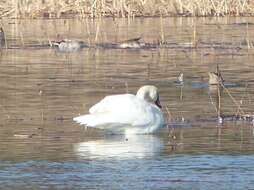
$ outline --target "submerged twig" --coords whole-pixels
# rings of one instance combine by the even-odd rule
[[[168,106],[166,106],[166,110],[168,118],[167,116],[167,123],[169,123],[170,122],[172,117],[171,113],[168,108]],[[167,126],[168,128],[168,125]]]
[[[220,83],[224,84],[223,83],[220,79],[219,82],[217,85],[217,93],[218,103],[217,116],[219,120],[221,117],[221,95],[220,86],[221,84]],[[221,75],[218,64],[217,63],[217,67],[216,70],[218,71],[216,71],[219,75],[220,77]]]
[[[240,114],[244,115],[245,114],[243,110],[240,105],[236,100],[231,94],[227,88],[226,88],[224,84],[222,84],[220,85],[224,88],[222,89],[225,89],[227,93],[237,107],[238,109],[236,114],[237,116],[239,111],[240,113]]]

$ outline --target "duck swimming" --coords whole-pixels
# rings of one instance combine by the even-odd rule
[[[141,42],[140,41],[141,37],[139,37],[137,38],[130,39],[128,40],[122,41],[117,44],[118,48],[127,49],[139,49],[145,46],[145,44]]]
[[[164,125],[164,119],[160,104],[159,95],[157,87],[150,85],[145,85],[138,90],[136,95],[130,94],[111,95],[106,97],[96,104],[89,109],[89,114],[84,115],[76,117],[73,120],[80,124],[85,126],[107,130],[113,133],[119,134],[145,134],[152,133],[156,131]]]
[[[83,41],[79,41],[66,39],[64,40],[63,40],[56,42],[52,42],[53,46],[58,47],[58,50],[62,52],[74,52],[78,51],[83,48],[88,47]]]
[[[181,86],[185,85],[184,84],[184,77],[183,73],[180,73],[178,76],[176,81],[174,81],[175,84]]]

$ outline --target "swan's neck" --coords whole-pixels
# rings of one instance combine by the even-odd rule
[[[142,87],[138,90],[138,91],[136,95],[138,98],[148,101],[146,102],[154,103],[157,99],[157,89],[153,86],[147,85]]]
[[[149,97],[149,93],[146,91],[139,90],[136,95],[138,98],[149,101],[149,100],[152,101],[150,99],[152,98]]]

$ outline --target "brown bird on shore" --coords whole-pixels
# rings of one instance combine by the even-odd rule
[[[135,38],[119,42],[118,45],[119,48],[126,48],[126,49],[130,48],[134,49],[138,49],[144,46],[144,43],[140,42],[141,37],[137,37],[139,38]]]
[[[0,31],[0,48],[6,47],[5,46],[5,36],[3,28],[1,26]]]
[[[220,73],[212,72],[208,72],[209,78],[209,85],[214,85],[223,84],[224,80],[222,77],[221,73],[219,72]]]

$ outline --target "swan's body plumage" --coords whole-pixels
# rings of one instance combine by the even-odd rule
[[[148,91],[152,86],[144,86],[148,88],[140,93],[138,91],[137,95],[129,94],[113,95],[107,96],[98,103],[93,106],[89,109],[89,114],[81,116],[75,117],[74,121],[86,126],[108,130],[114,133],[133,133],[137,134],[152,133],[164,125],[164,120],[162,112],[158,106],[151,102],[153,98],[147,95]],[[150,92],[154,95],[157,101],[157,92]]]

